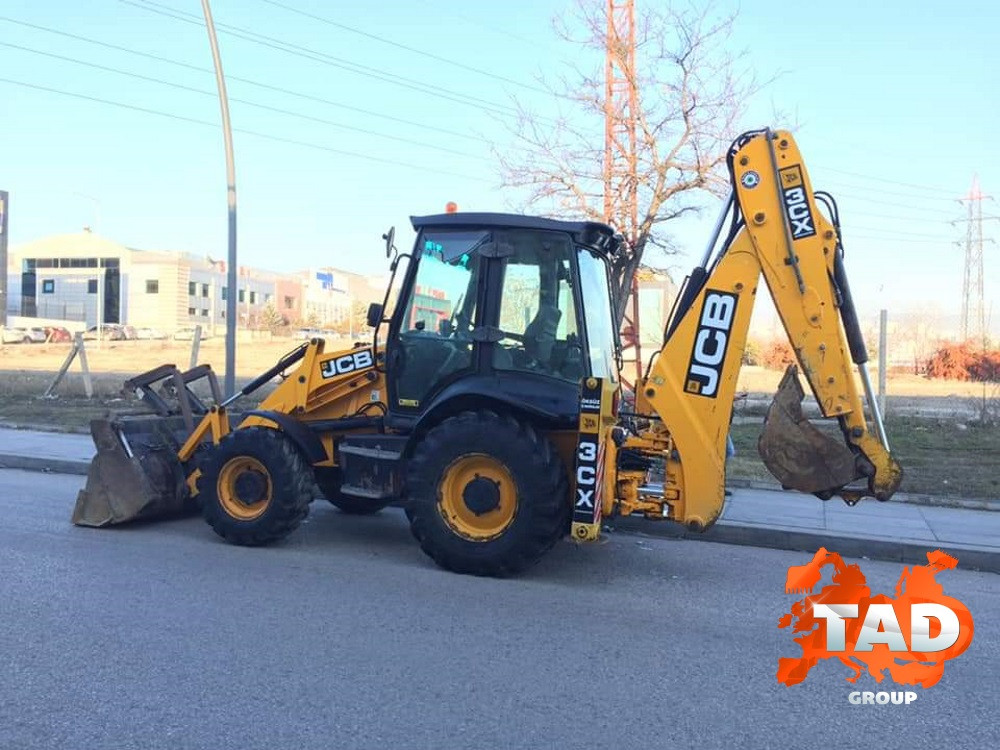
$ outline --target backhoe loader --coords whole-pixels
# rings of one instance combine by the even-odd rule
[[[130,380],[125,387],[145,401],[156,414],[95,421],[91,428],[98,450],[73,514],[75,524],[100,526],[197,509],[219,536],[238,545],[262,545],[280,540],[296,528],[320,494],[346,513],[373,513],[391,503],[403,506],[418,544],[440,567],[481,576],[514,574],[536,561],[560,539],[595,540],[605,518],[639,514],[704,530],[718,520],[724,504],[726,441],[754,297],[763,277],[799,362],[787,371],[765,421],[758,447],[765,463],[785,487],[853,504],[866,495],[885,501],[897,490],[903,473],[891,454],[865,366],[866,352],[846,276],[836,205],[830,195],[815,193],[791,133],[762,130],[741,135],[727,155],[732,187],[702,260],[683,284],[662,341],[636,386],[633,410],[622,409],[617,339],[607,265],[623,241],[609,225],[502,214],[456,212],[410,219],[418,237],[411,253],[398,254],[392,229],[384,236],[392,274],[384,302],[370,307],[371,342],[328,353],[323,339],[308,340],[230,398],[223,399],[210,366],[183,372],[168,364]],[[836,441],[802,417],[802,373],[823,415],[840,429]],[[279,375],[285,378],[256,408],[234,412],[230,407]],[[407,260],[395,308],[386,310],[397,269]],[[867,418],[852,367],[856,364],[871,414]],[[196,380],[208,379],[212,398],[197,395]]]

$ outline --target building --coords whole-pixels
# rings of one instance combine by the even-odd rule
[[[189,253],[132,249],[87,231],[79,233],[46,237],[11,249],[7,267],[8,288],[7,313],[13,316],[74,322],[90,327],[102,322],[160,329],[167,333],[200,324],[208,335],[224,329],[229,291],[225,262]],[[277,317],[285,325],[297,325],[309,320],[320,326],[353,325],[352,311],[374,299],[381,301],[384,281],[325,267],[287,274],[242,266],[238,270],[237,301],[239,328],[263,328]]]

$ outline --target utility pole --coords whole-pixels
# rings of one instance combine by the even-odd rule
[[[638,233],[637,156],[637,117],[638,99],[636,87],[634,0],[606,0],[607,29],[605,73],[605,146],[603,168],[604,192],[604,220],[622,233],[628,246],[634,248]],[[622,329],[623,362],[634,362],[634,383],[641,381],[642,369],[639,320],[638,276],[634,273],[630,285],[631,302],[626,309]]]
[[[7,279],[8,237],[8,221],[9,193],[5,191],[0,191],[0,328],[6,327],[7,321],[7,308],[8,300]]]
[[[104,271],[102,267],[102,259],[98,251],[97,264],[96,316],[97,334],[97,348],[101,350],[103,342],[104,308]],[[75,191],[74,195],[91,201],[94,210],[91,234],[99,234],[100,216],[100,200],[95,197]]]
[[[202,7],[214,63],[221,111],[226,161],[228,217],[228,254],[227,277],[229,290],[227,298],[224,390],[227,398],[232,397],[235,392],[235,365],[237,301],[237,204],[232,134],[225,81],[214,23],[211,12],[209,0],[202,0]]]
[[[984,294],[984,256],[983,247],[985,243],[993,242],[993,238],[984,238],[983,229],[983,220],[996,220],[1000,218],[996,216],[983,217],[983,200],[994,200],[993,196],[983,194],[980,187],[978,175],[975,175],[968,195],[958,201],[967,205],[964,271],[962,293],[961,336],[963,341],[977,340],[984,350],[987,344],[988,332],[985,295]]]

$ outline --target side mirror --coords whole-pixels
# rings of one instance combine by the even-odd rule
[[[386,257],[388,258],[391,256],[394,245],[394,239],[395,229],[393,225],[382,237],[386,242]]]
[[[374,328],[378,326],[382,322],[383,316],[383,308],[382,304],[375,302],[371,302],[368,308],[366,322],[369,327]]]

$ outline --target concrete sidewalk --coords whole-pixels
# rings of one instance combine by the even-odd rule
[[[691,533],[678,524],[635,518],[609,520],[608,528],[634,533],[775,548],[813,551],[821,545],[845,555],[926,564],[926,552],[938,548],[956,555],[962,567],[1000,572],[1000,512],[962,507],[933,507],[903,502],[880,503],[867,498],[852,509],[838,499],[823,502],[809,495],[777,490],[735,488],[727,501],[721,520],[703,534]],[[0,429],[0,467],[85,475],[95,449],[89,435]]]

